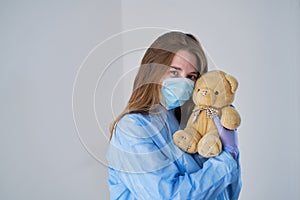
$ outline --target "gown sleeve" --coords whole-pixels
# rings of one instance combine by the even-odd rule
[[[222,152],[219,156],[209,159],[204,163],[202,168],[193,172],[188,172],[181,167],[178,151],[171,140],[166,139],[162,140],[163,129],[156,125],[151,127],[146,123],[147,129],[142,120],[138,124],[136,118],[128,118],[127,120],[123,120],[119,127],[116,127],[116,131],[111,141],[107,156],[110,172],[127,188],[127,192],[137,199],[215,199],[231,184],[237,181],[239,174],[238,164],[231,156],[228,152]],[[114,199],[122,199],[120,194],[113,194],[114,190],[110,192]],[[114,181],[110,180],[112,186]]]

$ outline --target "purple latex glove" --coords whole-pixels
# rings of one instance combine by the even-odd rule
[[[223,127],[218,116],[216,116],[213,118],[219,133],[219,135],[223,145],[223,149],[231,153],[234,157],[235,158],[237,158],[238,152],[239,154],[238,145],[238,140],[237,131],[235,130],[230,130]]]

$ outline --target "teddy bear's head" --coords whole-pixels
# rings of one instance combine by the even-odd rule
[[[222,71],[214,70],[215,71],[210,71],[201,76],[196,82],[195,87],[193,94],[193,100],[196,105],[201,106],[205,106],[203,107],[210,106],[216,108],[221,108],[224,106],[229,105],[233,102],[235,93],[238,87],[238,83],[236,79],[232,76]]]

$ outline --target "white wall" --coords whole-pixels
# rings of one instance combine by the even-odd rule
[[[72,101],[73,83],[75,87],[75,93],[74,104],[76,120],[78,129],[83,141],[89,144],[90,140],[85,140],[90,133],[93,140],[96,130],[100,136],[104,133],[95,128],[95,118],[91,101],[93,96],[92,92],[96,86],[97,80],[94,75],[99,75],[105,69],[103,63],[92,62],[92,65],[86,66],[79,70],[83,61],[94,47],[107,38],[121,30],[121,1],[65,0],[61,1],[55,0],[41,1],[1,0],[0,5],[0,58],[1,62],[0,71],[0,114],[0,163],[0,199],[10,200],[25,199],[31,200],[38,199],[65,199],[108,199],[107,170],[103,164],[95,160],[86,150],[80,140],[74,124],[72,108]],[[104,55],[108,58],[113,55],[112,50],[121,48],[121,40],[114,40]],[[107,106],[102,106],[101,115],[107,115],[106,124],[111,120],[111,109]],[[97,137],[97,147],[101,148],[106,144]],[[116,70],[115,76],[119,77],[123,70]],[[79,72],[76,84],[74,84],[77,72]],[[94,146],[87,147],[92,151]],[[82,99],[79,95],[87,95]],[[91,75],[87,80],[86,75]],[[92,68],[97,64],[96,69]]]
[[[298,78],[300,62],[300,4],[299,0],[265,0],[189,1],[154,0],[150,1],[94,1],[90,0],[38,1],[1,0],[0,5],[0,61],[0,89],[1,93],[0,116],[0,160],[0,199],[108,199],[107,174],[105,163],[105,149],[107,144],[108,126],[110,119],[121,110],[130,93],[136,69],[146,47],[159,35],[167,30],[180,30],[193,33],[198,37],[219,68],[235,75],[240,83],[235,104],[242,116],[242,124],[240,128],[240,147],[242,154],[242,165],[243,187],[241,199],[299,199],[300,177],[298,170],[300,166],[299,122],[300,78]]]

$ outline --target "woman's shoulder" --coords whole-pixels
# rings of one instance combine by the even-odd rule
[[[122,149],[127,152],[134,152],[147,153],[158,150],[153,140],[154,130],[153,126],[150,122],[147,115],[141,114],[125,114],[117,123],[110,143],[114,146],[118,146],[119,149]]]
[[[152,136],[162,130],[166,121],[165,116],[162,114],[147,114],[135,113],[131,113],[123,116],[116,124],[116,130],[117,132],[122,131],[120,132],[125,132],[130,135],[134,134],[136,136],[147,137]]]
[[[128,113],[130,114],[125,114],[117,123],[118,126],[125,126],[125,127],[130,125],[137,126],[145,126],[147,123],[147,114],[135,113]]]
[[[127,141],[128,142],[132,142],[137,143],[135,142],[140,142],[140,139],[144,139],[149,138],[149,134],[148,136],[149,130],[149,121],[147,115],[137,113],[133,113],[131,114],[127,114],[125,115],[116,123],[114,133],[113,135],[121,142]]]

